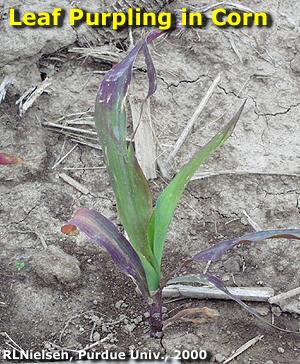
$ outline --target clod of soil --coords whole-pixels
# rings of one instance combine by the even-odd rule
[[[59,283],[66,284],[74,286],[78,281],[80,279],[81,273],[78,260],[74,257],[66,253],[58,247],[51,245],[46,250],[37,253],[33,255],[31,264],[34,271],[47,285],[54,285]]]

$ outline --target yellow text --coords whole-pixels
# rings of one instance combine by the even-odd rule
[[[19,12],[13,8],[10,8],[9,13],[9,22],[11,26],[16,27],[23,27],[25,26],[30,27],[34,27],[38,26],[42,27],[49,26],[57,26],[61,24],[60,20],[63,14],[63,10],[60,8],[55,8],[52,13],[44,12],[35,13],[33,12],[26,12],[21,16]]]
[[[234,12],[230,11],[224,8],[217,8],[212,13],[212,21],[214,25],[221,27],[231,26],[232,27],[240,27],[245,26],[245,27],[254,25],[257,26],[270,26],[269,18],[268,14],[264,12],[259,13],[249,12],[242,12],[244,13]]]

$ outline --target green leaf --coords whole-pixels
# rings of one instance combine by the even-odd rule
[[[103,151],[105,161],[115,196],[120,220],[128,235],[130,242],[141,259],[145,270],[150,291],[156,291],[159,287],[160,276],[155,267],[155,260],[147,234],[147,229],[153,210],[152,195],[146,179],[135,156],[133,147],[131,143],[127,147],[126,135],[127,127],[125,106],[128,89],[131,83],[134,63],[139,52],[143,52],[146,60],[149,85],[147,98],[151,96],[156,90],[156,73],[147,45],[163,34],[159,31],[153,30],[133,48],[127,56],[107,73],[101,83],[97,96],[95,108],[95,124]]]
[[[180,171],[160,195],[158,199],[148,227],[148,237],[152,244],[152,248],[156,261],[158,271],[160,268],[164,245],[168,229],[174,214],[177,205],[188,183],[194,174],[203,163],[229,138],[233,131],[245,105],[245,101],[227,125],[217,134],[198,152],[194,156]]]
[[[147,259],[151,259],[152,253],[147,240],[147,226],[153,210],[152,197],[147,181],[136,159],[133,148],[131,144],[127,147],[126,136],[126,119],[125,102],[128,90],[132,77],[132,67],[137,55],[146,43],[146,41],[141,41],[124,60],[113,68],[105,77],[101,83],[96,102],[95,111],[95,121],[96,127],[104,154],[107,169],[109,173],[117,204],[118,212],[122,223],[129,237],[131,243],[138,252],[144,255]]]

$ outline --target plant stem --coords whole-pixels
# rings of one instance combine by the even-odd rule
[[[153,297],[153,301],[150,305],[149,309],[150,313],[150,327],[151,337],[157,338],[161,339],[163,335],[162,331],[163,327],[162,312],[162,289],[160,289]]]

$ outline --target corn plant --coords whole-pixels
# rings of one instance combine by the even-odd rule
[[[136,159],[133,143],[128,143],[126,137],[127,124],[125,107],[128,90],[132,80],[134,63],[138,54],[142,51],[146,62],[149,85],[147,97],[152,96],[156,89],[156,71],[148,47],[150,43],[163,34],[158,31],[151,31],[144,39],[140,40],[123,61],[113,67],[105,76],[102,81],[97,95],[95,109],[95,123],[115,197],[120,220],[127,234],[128,239],[120,232],[116,226],[99,212],[84,208],[78,209],[70,221],[62,227],[62,232],[71,235],[76,235],[81,231],[94,242],[104,248],[121,271],[132,279],[149,306],[151,337],[161,337],[163,328],[162,307],[161,263],[167,232],[177,206],[188,183],[193,175],[199,168],[231,135],[241,114],[244,107],[244,102],[237,112],[227,124],[200,150],[193,157],[170,182],[159,196],[154,207],[151,192],[147,181]],[[196,261],[214,261],[234,246],[245,241],[259,241],[265,239],[279,237],[300,238],[300,230],[275,230],[250,234],[242,238],[224,241],[192,258]],[[201,274],[198,278],[202,282],[216,286],[242,305],[250,312],[257,316],[255,311],[229,293],[221,281],[217,278],[208,274]]]

